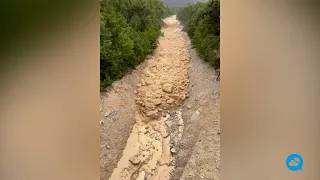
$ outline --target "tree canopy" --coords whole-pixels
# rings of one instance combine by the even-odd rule
[[[163,3],[158,0],[101,0],[100,3],[100,90],[102,91],[116,80],[121,78],[126,72],[144,60],[146,56],[152,52],[156,45],[157,38],[161,34],[160,29],[160,20],[169,14],[169,10]]]
[[[205,4],[200,2],[193,4],[189,4],[185,7],[178,10],[177,16],[184,26],[184,30],[187,32],[191,39],[193,45],[196,49],[199,56],[206,61],[213,65],[216,69],[220,69],[220,0],[211,0]]]

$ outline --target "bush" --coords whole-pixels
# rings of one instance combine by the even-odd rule
[[[208,62],[213,65],[215,69],[220,69],[220,0],[210,0],[209,2],[205,3],[188,4],[187,6],[179,10],[177,16],[178,18],[184,26],[184,31],[186,31],[190,37],[193,45],[196,49],[199,56],[204,60]]]
[[[164,17],[169,15],[170,13],[169,9],[158,0],[101,0],[100,3],[100,91],[103,91],[115,81],[123,77],[126,72],[144,60],[148,54],[150,54],[156,46],[157,39],[161,33],[160,30],[160,20]]]

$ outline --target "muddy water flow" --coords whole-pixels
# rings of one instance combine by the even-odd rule
[[[128,139],[126,147],[123,152],[123,155],[109,180],[168,180],[174,167],[174,159],[172,155],[178,152],[176,145],[181,138],[184,126],[181,112],[178,108],[185,99],[188,98],[188,73],[190,58],[186,45],[185,39],[180,35],[179,23],[174,16],[164,19],[165,26],[162,30],[164,36],[159,38],[159,44],[153,56],[148,60],[147,65],[140,74],[140,80],[136,94],[136,102],[139,106],[139,111],[136,112],[135,117],[136,122]]]

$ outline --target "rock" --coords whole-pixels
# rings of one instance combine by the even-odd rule
[[[176,154],[177,152],[175,148],[171,148],[170,152],[173,154]]]
[[[157,163],[161,166],[166,164],[166,163],[162,157],[158,159]]]
[[[169,83],[164,83],[166,84],[163,84],[162,90],[167,93],[172,93],[173,89],[173,85]]]
[[[133,165],[137,165],[140,164],[141,160],[137,157],[135,156],[133,156],[129,158],[129,160]]]
[[[155,105],[160,105],[161,103],[161,99],[155,99],[154,102]]]
[[[172,122],[170,121],[165,121],[165,124],[169,127],[173,126],[172,125]]]
[[[151,127],[155,127],[157,124],[157,122],[153,121],[154,122],[150,122],[149,124]]]
[[[153,110],[155,111],[148,111],[146,114],[147,117],[157,116],[158,110]]]
[[[109,149],[110,149],[110,146],[107,145],[106,148]]]
[[[191,116],[190,120],[193,121],[197,120],[198,119],[200,115],[200,111],[199,110],[195,110],[197,111]]]
[[[105,117],[109,116],[112,112],[111,111],[107,111],[104,115]]]
[[[178,94],[169,94],[168,96],[175,99],[180,98],[180,95]]]
[[[146,175],[145,171],[141,171],[136,179],[137,180],[144,180]]]
[[[190,104],[188,104],[187,107],[189,109],[193,106]]]
[[[148,86],[152,84],[152,82],[145,80],[147,81],[144,81],[145,84],[143,85]]]
[[[102,119],[100,122],[100,126],[104,126],[104,121]]]
[[[125,90],[128,90],[127,86],[126,88],[125,86]]]
[[[171,98],[166,101],[168,104],[172,104],[174,101],[175,100]]]
[[[137,91],[135,90],[134,89],[134,93],[137,94]]]
[[[181,98],[183,100],[187,99],[186,98],[186,95],[182,95]]]
[[[190,176],[188,177],[194,177],[194,174],[192,173],[187,174]]]
[[[170,134],[166,131],[164,131],[162,135],[164,137],[162,138],[167,138],[169,135]]]
[[[176,144],[174,140],[172,139],[170,139],[169,142],[171,145],[175,145]]]
[[[136,180],[138,178],[139,174],[136,172],[132,174],[131,179],[132,180]]]
[[[147,84],[145,82],[142,78],[141,83],[141,85],[144,86]]]
[[[167,164],[170,166],[175,166],[176,168],[176,164],[175,161],[172,160],[172,161]]]
[[[169,113],[171,117],[176,117],[177,116],[176,112],[173,112]]]

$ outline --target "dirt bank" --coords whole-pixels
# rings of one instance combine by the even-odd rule
[[[140,71],[146,66],[146,62],[144,62],[133,71],[126,76],[120,80],[114,83],[112,88],[106,93],[102,93],[100,97],[101,101],[100,114],[101,125],[100,132],[100,179],[105,180],[109,179],[120,158],[121,158],[129,136],[131,132],[132,128],[135,123],[135,113],[138,109],[135,100],[136,95],[137,87],[139,80]]]

